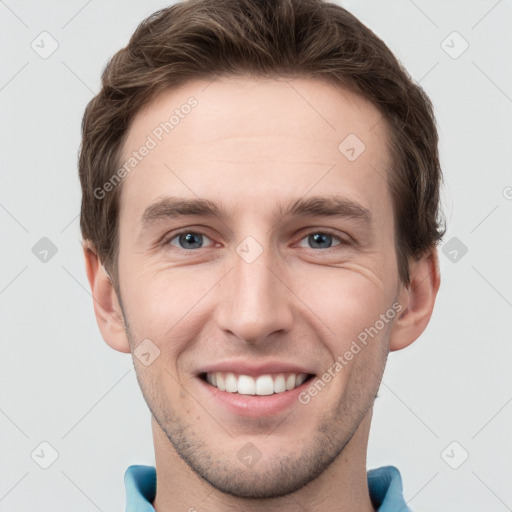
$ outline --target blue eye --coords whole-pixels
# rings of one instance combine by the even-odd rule
[[[345,242],[339,237],[330,233],[321,231],[314,231],[302,239],[303,240],[307,239],[308,243],[314,246],[310,248],[315,248],[326,249],[331,248],[333,240],[337,240],[340,242],[334,245],[340,245]]]
[[[199,249],[213,246],[214,242],[208,237],[202,233],[189,230],[173,234],[164,243],[180,250],[188,250]],[[340,237],[326,231],[315,230],[317,231],[312,231],[301,239],[298,246],[313,249],[328,249],[334,246],[345,245],[349,243]],[[209,240],[212,244],[205,246],[203,243],[204,239]],[[306,239],[307,247],[301,244]],[[337,241],[337,243],[332,242]]]
[[[177,238],[179,244],[178,248],[186,250],[187,249],[200,249],[203,245],[201,239],[204,238],[210,239],[203,234],[191,231],[184,231],[176,234],[168,241],[169,245],[176,246],[171,242]]]

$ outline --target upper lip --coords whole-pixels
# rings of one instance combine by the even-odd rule
[[[216,363],[212,363],[203,367],[197,372],[199,375],[207,373],[222,372],[230,372],[243,375],[254,376],[269,374],[290,373],[297,373],[314,374],[315,372],[308,367],[287,362],[271,361],[256,363],[251,363],[246,360],[232,360],[230,361],[224,361]]]

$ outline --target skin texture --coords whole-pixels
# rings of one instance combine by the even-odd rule
[[[99,326],[106,343],[120,352],[133,352],[143,339],[150,339],[161,353],[149,367],[133,357],[137,377],[152,416],[158,485],[154,506],[157,511],[204,510],[296,511],[303,510],[373,511],[366,480],[366,453],[373,405],[389,351],[403,349],[419,337],[430,319],[440,281],[436,250],[411,263],[411,285],[405,288],[399,280],[394,241],[393,207],[385,179],[389,166],[386,129],[377,110],[365,100],[332,84],[310,79],[218,78],[211,83],[191,82],[163,94],[136,115],[123,148],[123,163],[161,122],[193,96],[199,104],[123,179],[119,225],[119,297],[92,247],[85,246],[86,265]],[[228,360],[252,362],[282,361],[303,366],[320,377],[360,334],[396,304],[401,309],[308,404],[295,403],[277,416],[245,417],[234,414],[210,400],[196,374],[205,365]],[[373,217],[372,227],[356,219],[282,215],[277,208],[299,198],[328,197],[336,194],[367,208]],[[206,217],[166,218],[145,223],[140,220],[146,208],[168,196],[209,199],[227,211],[226,219]],[[356,134],[367,148],[355,161],[349,161],[337,148],[348,134]],[[245,261],[236,250],[248,235],[257,241],[263,252],[252,262]],[[255,446],[262,458],[248,468],[236,456],[248,442]],[[183,230],[196,234],[199,244],[184,243],[175,235]],[[323,245],[315,244],[309,235],[328,232]]]

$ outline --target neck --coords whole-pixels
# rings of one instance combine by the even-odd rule
[[[311,512],[319,512],[327,509],[339,512],[347,512],[356,510],[360,512],[375,512],[370,499],[367,479],[366,462],[367,445],[372,412],[371,407],[354,434],[343,450],[328,468],[320,475],[300,490],[282,497],[267,499],[247,499],[236,497],[220,492],[198,476],[179,456],[163,431],[153,417],[152,422],[157,478],[157,490],[153,506],[156,512],[167,512],[207,510],[211,512],[239,511],[260,512],[271,510],[275,512],[296,512],[297,508]]]

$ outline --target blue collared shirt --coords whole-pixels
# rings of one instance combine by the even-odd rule
[[[378,468],[367,471],[369,491],[373,506],[379,512],[411,512],[404,500],[402,493],[402,482],[399,470],[393,466],[385,466]],[[126,512],[154,512],[153,503],[156,493],[156,471],[153,466],[133,465],[126,470],[124,477],[126,492]]]

